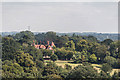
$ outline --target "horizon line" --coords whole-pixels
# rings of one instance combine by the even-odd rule
[[[46,32],[50,32],[50,31],[58,33],[120,33],[120,32],[103,32],[91,31],[76,31],[66,32],[54,31],[51,30],[47,31],[35,31],[27,30],[23,30],[21,31],[0,31],[1,33],[6,32],[20,32],[25,31],[38,32],[42,33]]]

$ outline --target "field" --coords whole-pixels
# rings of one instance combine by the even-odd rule
[[[65,64],[67,64],[71,66],[72,66],[73,69],[75,67],[81,64],[77,64],[71,63],[73,61],[68,60],[70,61],[65,60],[67,61],[60,60],[58,60],[54,62],[57,64],[57,65],[62,67],[63,69],[65,66]],[[50,62],[49,60],[45,60],[45,63]]]
[[[70,63],[73,62],[69,60],[63,61],[65,60],[58,60],[54,62],[59,66],[60,66],[64,68],[65,64],[69,64],[68,65],[72,66],[73,69],[75,67],[82,64],[80,63],[75,64],[77,63]],[[96,64],[92,64],[92,66],[97,68],[102,67],[102,65]],[[45,63],[50,62],[50,60],[45,60]]]
[[[73,69],[75,67],[82,64],[80,63],[76,64],[74,63],[70,63],[73,62],[69,60],[63,61],[65,60],[58,60],[54,62],[57,64],[57,65],[62,67],[63,68],[64,68],[66,63],[67,64],[71,66],[72,66]],[[92,64],[92,65],[98,72],[98,73],[102,70],[100,68],[103,66],[100,64]],[[112,74],[113,76],[114,72],[120,72],[120,69],[112,69],[111,73],[110,74],[111,76]],[[46,64],[51,61],[49,60],[45,60],[45,64]]]

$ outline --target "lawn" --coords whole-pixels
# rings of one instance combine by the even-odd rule
[[[67,64],[71,66],[72,66],[73,69],[75,67],[81,64],[77,64],[71,63],[73,61],[67,60],[69,61],[65,60],[67,61],[62,60],[58,60],[54,62],[59,66],[63,67],[64,69],[65,65],[66,64]],[[49,60],[45,60],[45,64],[46,64],[51,61]]]
[[[65,65],[66,64],[67,64],[71,66],[72,66],[72,68],[76,67],[77,66],[81,64],[79,64],[69,63],[73,61],[67,61],[57,60],[56,63],[58,66],[62,66],[64,69]]]
[[[75,64],[77,63],[70,63],[74,61],[67,60],[63,61],[65,60],[58,60],[54,62],[59,66],[63,67],[64,69],[65,65],[66,64],[67,64],[71,66],[72,66],[73,69],[75,67],[82,64],[80,63]],[[102,65],[96,64],[92,64],[93,67],[100,68],[101,66]],[[51,61],[49,60],[45,60],[46,63]]]

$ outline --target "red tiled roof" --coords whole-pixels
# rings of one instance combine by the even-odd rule
[[[53,50],[53,48],[51,47],[55,46],[53,42],[52,42],[50,47],[49,42],[50,41],[47,41],[47,45],[46,46],[44,45],[38,45],[38,41],[36,46],[34,39],[33,41],[33,44],[32,44],[35,48],[40,49],[46,49]],[[41,41],[40,42],[41,44]]]
[[[52,50],[54,49],[50,46],[48,46],[47,49]]]
[[[53,41],[51,45],[53,48],[54,44]]]
[[[40,45],[40,49],[41,48],[45,49],[46,47],[44,45]]]
[[[39,48],[40,45],[35,45],[35,48]]]

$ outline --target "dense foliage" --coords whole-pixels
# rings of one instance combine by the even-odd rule
[[[101,41],[97,40],[97,38],[92,36],[79,36],[75,34],[71,36],[67,35],[61,35],[63,36],[58,35],[54,32],[41,33],[34,35],[32,32],[28,31],[23,31],[15,35],[11,35],[3,37],[0,36],[0,44],[2,44],[2,46],[0,46],[0,49],[2,53],[2,77],[5,78],[40,78],[55,79],[60,78],[58,79],[67,78],[111,78],[111,77],[115,78],[120,78],[120,73],[117,73],[117,72],[112,75],[110,75],[111,70],[115,68],[120,70],[120,50],[119,52],[120,45],[120,41],[114,41],[110,39],[105,39],[107,40]],[[36,49],[33,45],[32,47],[33,39],[36,43],[41,44],[47,44],[47,41],[54,42],[55,46],[53,48],[53,52],[52,50],[42,49]],[[72,66],[67,64],[63,67],[57,65],[55,61],[60,60],[67,61],[65,60],[72,61],[71,64],[79,64],[79,65],[73,68]],[[103,66],[101,67],[100,68],[100,72],[99,72],[91,65],[93,64],[99,64]],[[49,56],[50,59],[47,63],[44,57],[45,56]]]

